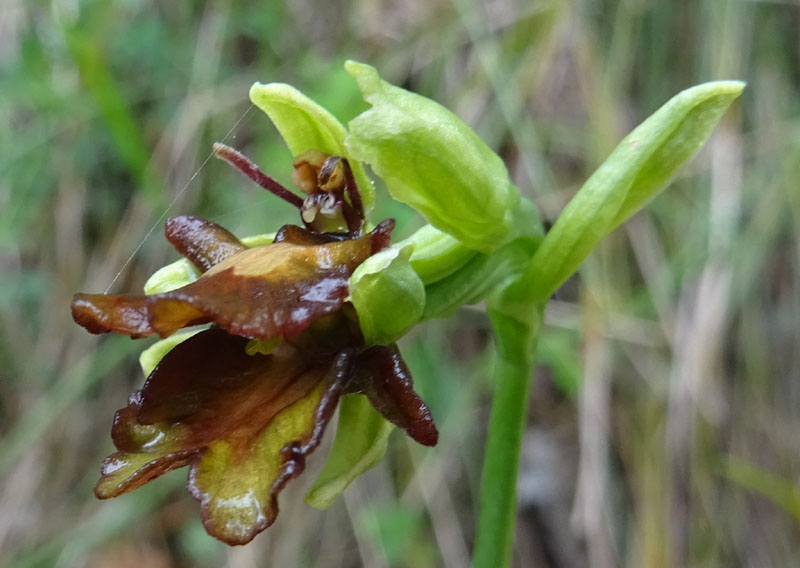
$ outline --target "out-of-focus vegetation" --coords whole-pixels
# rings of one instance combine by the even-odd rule
[[[91,492],[102,458],[112,450],[109,432],[113,413],[143,381],[135,359],[146,341],[90,336],[71,322],[68,308],[72,292],[136,291],[154,269],[177,257],[160,235],[164,216],[189,213],[209,218],[242,235],[265,232],[296,220],[291,210],[218,161],[207,161],[212,141],[226,139],[288,184],[292,158],[267,120],[246,101],[250,83],[276,81],[294,84],[346,121],[366,107],[341,64],[348,57],[373,64],[391,81],[436,99],[464,118],[504,157],[517,184],[551,220],[622,136],[677,91],[698,82],[728,77],[749,81],[741,102],[730,111],[703,152],[666,193],[609,238],[552,302],[539,354],[520,478],[520,509],[514,557],[515,566],[796,566],[800,564],[800,185],[800,6],[790,2],[703,0],[697,2],[517,0],[266,2],[44,1],[0,0],[0,566],[172,567],[332,566],[462,567],[468,565],[489,396],[492,350],[486,319],[478,309],[424,325],[408,337],[402,350],[442,430],[439,447],[428,451],[397,435],[383,464],[355,483],[332,509],[320,514],[301,502],[328,450],[318,449],[306,474],[282,495],[279,521],[247,547],[230,549],[206,536],[180,471],[112,502],[97,502]],[[411,212],[381,195],[373,219],[395,215],[402,237],[420,223]]]

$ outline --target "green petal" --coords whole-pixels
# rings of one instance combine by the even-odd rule
[[[542,301],[548,298],[578,267],[599,241],[663,190],[681,166],[698,152],[727,108],[741,93],[745,83],[735,81],[721,81],[703,84],[681,92],[670,100],[621,141],[619,145],[589,179],[565,208],[537,251],[527,272],[508,298],[512,302]]]
[[[514,231],[513,217],[519,201],[519,193],[510,180],[504,163],[460,118],[434,101],[391,85],[382,80],[375,68],[349,60],[344,67],[356,79],[365,99],[374,107],[349,122],[349,133],[346,140],[347,148],[354,157],[370,164],[374,171],[383,178],[392,196],[416,209],[434,226],[450,234],[471,248],[488,253],[503,243]]]
[[[306,503],[318,509],[326,509],[331,505],[353,480],[375,466],[382,458],[386,451],[388,438],[395,427],[383,418],[373,407],[364,395],[347,395],[340,399],[339,421],[335,441],[329,457],[320,475],[306,497]]]
[[[199,277],[200,272],[191,262],[186,259],[181,259],[163,267],[155,272],[146,282],[144,286],[144,290],[145,294],[150,295],[167,292],[174,290],[195,281]]]
[[[280,133],[293,155],[297,156],[310,149],[318,150],[330,155],[343,156],[350,159],[352,169],[360,190],[365,209],[369,210],[374,200],[374,189],[361,164],[348,153],[344,143],[346,131],[343,125],[328,111],[290,85],[275,83],[266,84],[256,83],[250,89],[250,98],[253,104],[266,113]]]

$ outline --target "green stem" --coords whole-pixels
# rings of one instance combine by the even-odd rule
[[[473,561],[474,568],[502,568],[509,565],[514,531],[516,508],[516,485],[522,438],[526,419],[528,395],[534,360],[534,349],[540,327],[542,310],[531,308],[527,318],[521,319],[521,313],[511,316],[490,309],[490,316],[495,332],[498,347],[497,380],[490,416],[489,431],[482,478],[482,487],[476,544]]]

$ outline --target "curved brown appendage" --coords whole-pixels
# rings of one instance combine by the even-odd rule
[[[367,397],[378,412],[395,425],[405,430],[410,437],[419,443],[428,446],[435,446],[438,440],[438,433],[431,413],[426,404],[413,389],[413,379],[396,346],[372,346],[356,358],[355,366],[359,371],[355,383]]]
[[[276,180],[264,172],[252,161],[240,152],[228,146],[221,143],[213,143],[213,152],[215,156],[229,163],[257,184],[275,195],[288,202],[297,208],[301,208],[303,203],[303,199],[287,189]]]
[[[199,269],[203,272],[234,254],[248,248],[226,229],[215,223],[204,219],[191,216],[178,216],[169,218],[166,223],[164,229],[167,240],[176,248],[178,252],[189,260]]]
[[[392,218],[387,218],[380,222],[369,234],[371,245],[371,254],[374,254],[386,248],[390,245],[391,235],[395,227],[395,220]]]
[[[79,294],[74,294],[71,306],[73,320],[91,333],[98,334],[114,331],[136,338],[144,337],[155,333],[149,322],[145,296],[110,295],[102,294]]]
[[[201,321],[212,321],[232,334],[261,339],[293,336],[304,330],[315,320],[338,311],[348,293],[348,280],[354,269],[370,255],[371,237],[311,246],[296,245],[285,242],[245,250],[215,266],[195,282],[174,291],[147,297],[147,304],[151,326],[164,337],[187,325]]]
[[[349,229],[351,233],[357,233],[362,230],[365,219],[365,215],[362,198],[350,164],[346,158],[342,158],[342,163],[344,168],[344,172],[346,191],[350,201],[350,207],[344,208],[343,209]]]

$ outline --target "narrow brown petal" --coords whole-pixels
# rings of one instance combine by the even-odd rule
[[[204,272],[225,259],[247,248],[235,236],[226,229],[210,221],[192,216],[179,216],[168,219],[164,227],[166,238],[176,249],[199,269]]]
[[[357,357],[355,364],[359,371],[357,383],[374,407],[388,420],[406,431],[411,438],[423,445],[434,446],[438,440],[438,432],[429,409],[425,403],[413,389],[413,379],[396,346],[373,346]]]
[[[230,147],[220,143],[213,143],[213,151],[216,157],[226,161],[263,188],[269,191],[288,202],[299,209],[302,205],[303,199],[291,192],[270,176],[265,173],[254,163],[248,158],[238,151]]]
[[[100,294],[75,294],[71,306],[72,316],[75,322],[87,329],[90,333],[97,334],[113,331],[136,338],[150,335],[155,332],[149,323],[145,296],[110,295]]]

